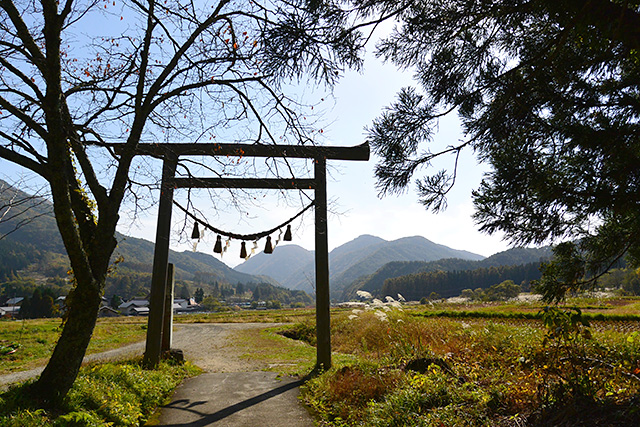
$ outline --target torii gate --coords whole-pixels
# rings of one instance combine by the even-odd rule
[[[159,363],[162,347],[163,322],[165,306],[165,295],[168,267],[169,242],[174,188],[240,188],[263,189],[298,189],[315,191],[315,253],[316,289],[317,368],[326,370],[331,367],[329,268],[328,257],[326,169],[326,160],[356,160],[365,161],[369,159],[370,151],[368,143],[353,147],[304,146],[287,145],[235,144],[138,144],[136,154],[149,155],[163,159],[162,181],[159,205],[151,288],[150,306],[144,363],[146,367],[154,367]],[[218,178],[176,178],[175,174],[179,157],[188,155],[260,157],[293,158],[314,159],[314,178],[276,178],[272,179]]]

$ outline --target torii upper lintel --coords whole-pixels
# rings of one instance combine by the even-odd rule
[[[330,146],[296,145],[276,144],[272,145],[260,144],[201,143],[141,143],[137,145],[136,154],[163,157],[166,153],[170,152],[176,156],[230,156],[255,157],[302,158],[324,158],[328,160],[349,160],[364,161],[369,160],[370,152],[369,144],[366,142],[354,147]],[[117,150],[123,148],[123,144],[106,144],[106,146],[111,147]]]

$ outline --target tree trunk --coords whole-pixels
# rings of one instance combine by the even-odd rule
[[[95,283],[81,285],[79,283],[67,299],[68,312],[69,316],[66,321],[63,330],[52,355],[45,369],[38,380],[33,384],[31,389],[33,396],[47,406],[52,407],[59,405],[72,386],[76,378],[95,326],[101,299],[100,290],[103,285]]]

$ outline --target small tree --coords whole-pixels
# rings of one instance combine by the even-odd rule
[[[34,318],[48,318],[56,316],[58,313],[58,309],[55,304],[54,299],[52,294],[46,290],[43,292],[42,288],[38,287],[33,292],[32,296],[24,299],[21,306],[20,312],[20,316],[25,319]]]
[[[196,303],[200,303],[203,301],[204,297],[204,291],[202,288],[198,288],[195,292],[194,294],[194,298]]]
[[[499,284],[493,285],[488,289],[484,293],[483,299],[489,301],[496,301],[505,300],[517,297],[521,291],[521,286],[516,284],[511,280],[505,280]]]
[[[203,299],[201,305],[205,310],[215,312],[215,311],[219,311],[222,306],[218,300],[212,296],[208,296]]]
[[[179,289],[179,290],[176,294],[178,298],[189,300],[191,296],[190,295],[189,286],[185,283],[181,283]]]
[[[640,295],[640,268],[634,270],[632,269],[627,271],[627,273],[622,281],[622,289],[630,295]]]
[[[244,284],[240,283],[239,282],[236,286],[235,290],[237,295],[242,296],[245,292],[245,288]]]
[[[271,301],[267,301],[266,306],[267,309],[280,309],[282,308],[282,304],[281,303],[279,300],[269,300]]]
[[[473,290],[469,289],[465,289],[461,291],[461,297],[466,298],[470,300],[473,300],[475,297]]]
[[[111,299],[110,302],[110,306],[115,309],[119,309],[118,308],[123,302],[122,298],[118,295],[114,294]]]

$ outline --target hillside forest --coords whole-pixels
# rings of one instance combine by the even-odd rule
[[[519,291],[535,291],[531,284],[540,278],[540,265],[551,258],[550,248],[515,248],[483,259],[470,253],[469,259],[439,257],[438,253],[429,254],[433,261],[393,261],[417,252],[419,257],[423,242],[414,238],[391,242],[369,236],[363,236],[332,251],[332,297],[335,302],[357,300],[357,291],[366,291],[379,298],[401,295],[408,300],[421,301],[459,296],[480,299],[503,294],[487,291],[507,281],[514,284]],[[0,221],[0,304],[16,297],[24,297],[28,309],[23,311],[24,317],[48,317],[62,314],[57,298],[68,294],[72,287],[72,275],[51,214],[51,205],[46,198],[35,197],[5,185],[1,197],[17,196],[30,201],[30,206],[7,221]],[[211,310],[227,309],[229,304],[267,302],[270,306],[291,307],[313,305],[313,290],[289,289],[268,274],[248,274],[254,262],[264,267],[266,255],[260,254],[235,270],[210,255],[198,252],[171,252],[171,260],[176,266],[175,297],[193,300]],[[106,282],[104,301],[114,307],[115,302],[147,297],[151,280],[153,243],[119,234],[119,245],[113,258],[111,273]],[[621,266],[599,280],[602,287],[615,288],[628,295],[640,294],[640,278],[638,272]],[[292,246],[288,254],[299,252],[300,261],[287,264],[307,267],[313,254]],[[268,273],[287,283],[274,272],[285,269],[277,266],[282,262],[276,256]],[[467,255],[459,251],[455,255]]]

